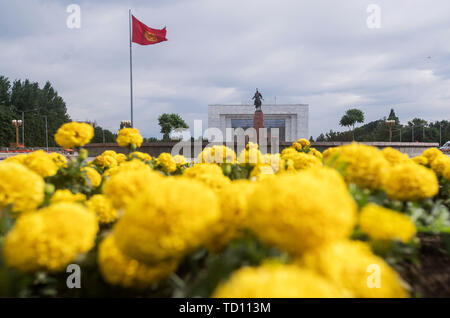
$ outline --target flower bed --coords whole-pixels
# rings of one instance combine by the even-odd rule
[[[278,154],[261,154],[257,144],[249,143],[239,155],[223,145],[205,148],[194,163],[188,163],[185,157],[164,153],[155,158],[136,151],[143,141],[137,129],[125,128],[119,132],[117,143],[129,150],[127,155],[106,151],[91,161],[87,161],[88,153],[83,147],[93,136],[92,126],[79,123],[68,123],[58,130],[54,140],[62,147],[77,149],[78,157],[69,160],[60,154],[41,151],[11,157],[0,162],[0,195],[2,259],[0,263],[0,296],[67,297],[79,296],[212,297],[409,297],[448,296],[448,289],[440,288],[439,281],[448,286],[449,278],[444,265],[448,257],[448,234],[450,230],[450,158],[436,149],[427,150],[420,156],[412,159],[390,147],[383,150],[357,143],[329,149],[322,154],[302,138]],[[81,288],[68,289],[66,271],[70,264],[78,264]],[[434,287],[426,288],[424,276],[434,277]]]

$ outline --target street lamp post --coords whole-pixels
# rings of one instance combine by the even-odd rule
[[[392,128],[395,124],[395,120],[387,120],[386,122],[389,128],[389,142],[392,142]]]
[[[44,115],[46,116],[42,116],[45,118],[45,123],[46,139],[46,148],[47,152],[49,150],[48,141],[48,116]]]
[[[18,147],[19,145],[18,128],[18,127],[22,125],[23,121],[21,120],[12,120],[12,124],[16,127],[16,140],[15,147]]]

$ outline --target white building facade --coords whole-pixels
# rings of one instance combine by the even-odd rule
[[[264,116],[264,127],[269,129],[272,128],[279,128],[279,142],[292,142],[302,138],[309,139],[309,129],[308,125],[309,117],[309,105],[305,104],[263,104],[262,109]],[[219,128],[222,132],[223,136],[226,136],[226,128],[241,128],[245,129],[253,127],[253,118],[255,110],[254,105],[208,105],[208,128]]]

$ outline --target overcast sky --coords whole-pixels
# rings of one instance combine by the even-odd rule
[[[387,116],[392,106],[403,123],[417,116],[429,120],[450,119],[450,1],[444,0],[173,0],[100,1],[0,0],[0,74],[12,79],[29,79],[44,84],[48,79],[66,102],[70,116],[76,120],[95,120],[104,127],[117,129],[120,120],[129,119],[129,45],[128,8],[132,9],[135,16],[150,27],[157,28],[167,27],[167,42],[149,46],[133,45],[135,97],[135,125],[147,137],[160,137],[157,119],[162,112],[178,112],[192,127],[194,119],[202,119],[206,129],[208,104],[249,103],[257,86],[268,103],[277,99],[277,103],[305,103],[310,105],[310,135],[317,136],[322,132],[339,129],[338,121],[347,108],[358,107],[366,113],[366,122]],[[69,15],[66,10],[70,3],[81,5],[81,29],[69,29],[65,23]],[[381,29],[367,27],[367,6],[374,3],[381,7]]]

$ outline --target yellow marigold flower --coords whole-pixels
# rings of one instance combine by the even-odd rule
[[[107,168],[113,168],[117,166],[118,164],[116,158],[115,160],[115,156],[102,154],[102,155],[96,157],[93,163],[99,167],[106,169]]]
[[[427,168],[412,162],[399,164],[390,168],[386,176],[384,188],[387,194],[390,199],[405,201],[417,201],[434,196],[438,193],[439,187],[437,178],[434,172]]]
[[[297,152],[296,149],[295,149],[292,147],[288,147],[284,149],[283,149],[281,153],[281,157],[282,156],[295,153]]]
[[[59,167],[67,167],[68,163],[67,158],[61,154],[56,152],[53,152],[47,155],[54,161],[54,163]]]
[[[152,171],[151,167],[149,165],[142,161],[138,159],[134,159],[132,160],[123,162],[123,163],[118,166],[112,168],[107,170],[104,174],[104,176],[111,176],[119,172],[124,171],[136,170],[140,170],[144,169],[145,170]]]
[[[281,175],[260,183],[249,200],[249,227],[261,241],[278,247],[293,254],[299,254],[305,250],[334,240],[347,238],[352,232],[357,220],[357,210],[355,202],[349,193],[343,179],[335,170],[328,168],[312,168],[299,172],[294,175]]]
[[[264,163],[271,166],[274,173],[276,173],[281,169],[282,161],[279,153],[275,154],[268,154],[264,155]]]
[[[209,187],[214,190],[220,189],[230,183],[230,179],[223,174],[222,169],[218,165],[214,164],[209,164],[206,163],[202,164],[196,164],[193,166],[186,169],[183,173],[183,177],[195,179],[202,182]]]
[[[137,158],[144,161],[151,161],[152,159],[152,158],[149,154],[136,151],[134,152],[133,152],[128,156],[131,158]]]
[[[50,200],[50,202],[54,204],[60,202],[83,203],[82,202],[86,201],[86,197],[84,194],[80,193],[73,194],[70,190],[66,189],[64,190],[58,190],[55,192]]]
[[[138,129],[132,128],[124,128],[120,130],[116,141],[120,147],[127,147],[130,145],[134,145],[138,148],[142,145],[143,139]]]
[[[218,286],[211,297],[220,298],[338,298],[347,296],[342,290],[332,283],[312,271],[300,268],[294,265],[274,264],[267,264],[257,267],[244,267],[233,273],[229,280]]]
[[[257,165],[253,168],[251,173],[250,176],[250,180],[257,180],[259,181],[267,178],[268,177],[274,176],[274,172],[271,166],[272,165],[264,165],[260,164],[262,165]]]
[[[12,162],[22,164],[24,164],[25,158],[28,156],[25,154],[19,154],[21,155],[17,155],[9,157],[3,160],[3,162]]]
[[[310,153],[316,157],[321,160],[323,159],[323,156],[321,152],[314,148],[310,148]]]
[[[284,154],[282,154],[281,158],[285,160],[292,160],[294,167],[296,170],[300,170],[309,168],[314,167],[318,167],[322,166],[322,164],[321,160],[314,156],[299,152],[288,152]]]
[[[291,147],[296,150],[298,151],[302,150],[302,146],[303,147],[301,143],[297,142],[294,142]]]
[[[331,160],[338,156],[340,149],[339,147],[330,147],[332,148],[327,148],[323,153],[323,158],[327,160]]]
[[[197,162],[202,163],[219,163],[217,164],[226,163],[236,163],[236,156],[235,152],[231,149],[225,146],[216,145],[212,147],[207,147],[199,154],[197,158]]]
[[[93,196],[86,202],[86,206],[92,211],[96,213],[99,223],[105,224],[113,222],[117,220],[119,216],[118,211],[114,207],[111,201],[104,195],[99,194]]]
[[[33,272],[41,270],[47,270],[51,272],[61,271],[65,269],[67,265],[74,261],[79,254],[87,252],[94,246],[96,235],[98,228],[96,217],[93,213],[81,205],[70,203],[59,203],[45,208],[35,213],[26,214],[18,218],[13,228],[7,235],[4,244],[3,252],[7,265],[18,269],[23,272]]]
[[[102,178],[100,174],[94,168],[90,167],[84,167],[80,170],[85,172],[91,183],[92,187],[97,187],[101,184],[102,180]]]
[[[392,165],[393,165],[409,161],[410,160],[408,155],[401,152],[393,148],[389,147],[382,149],[381,152],[385,159]]]
[[[424,157],[427,158],[429,163],[430,163],[438,156],[442,155],[443,153],[437,148],[430,148],[426,150],[422,153],[423,158]]]
[[[426,166],[430,163],[429,162],[427,158],[423,156],[418,156],[411,159],[416,163],[421,165]]]
[[[237,160],[239,164],[250,164],[254,165],[263,164],[265,163],[265,159],[264,156],[256,146],[253,146],[256,144],[253,144],[253,145],[248,148],[250,149],[245,149],[241,151]]]
[[[45,184],[42,178],[37,174],[19,163],[11,162],[0,162],[0,209],[2,209],[12,205],[12,212],[25,212],[35,210],[44,200]]]
[[[436,174],[440,176],[442,176],[447,168],[450,167],[450,157],[446,155],[442,154],[437,156],[436,156],[432,162],[431,163],[431,167]]]
[[[54,137],[57,144],[64,148],[69,148],[80,147],[90,142],[94,135],[94,130],[92,126],[85,123],[72,122],[64,124],[60,127]]]
[[[386,175],[386,170],[389,166],[389,162],[385,159],[380,150],[375,147],[354,143],[340,147],[336,150],[329,150],[324,156],[326,163],[337,169],[343,169],[344,177],[347,183],[354,183],[364,188],[375,189],[381,189]]]
[[[304,147],[310,146],[310,141],[306,139],[302,138],[303,139],[300,139],[296,142],[299,143],[303,146],[301,147]]]
[[[127,161],[127,156],[125,154],[121,153],[117,153],[115,157],[116,160],[118,164],[121,164]]]
[[[149,287],[153,284],[163,280],[176,270],[178,264],[176,260],[170,260],[150,266],[129,257],[122,253],[117,247],[114,240],[114,236],[110,235],[101,242],[99,246],[98,259],[98,263],[100,271],[104,280],[110,284],[127,288],[144,289]]]
[[[313,270],[320,274],[325,278],[348,291],[358,298],[399,298],[408,297],[408,294],[402,285],[400,278],[394,270],[381,258],[373,254],[367,244],[359,241],[340,241],[321,246],[319,248],[310,250],[305,253],[298,262],[300,266]]]
[[[195,250],[209,242],[213,233],[212,229],[220,217],[219,203],[215,193],[199,182],[182,178],[163,178],[156,187],[147,187],[137,195],[134,201],[130,203],[121,219],[116,223],[113,232],[117,246],[125,254],[147,264],[153,264],[171,259],[178,259]]]
[[[182,155],[175,155],[173,158],[175,162],[177,165],[178,166],[186,165],[188,163],[186,158]]]
[[[119,153],[114,152],[116,151],[110,150],[106,150],[100,155],[106,156],[110,156],[114,158],[116,158],[118,154]]]
[[[29,155],[24,158],[23,163],[25,165],[32,170],[44,178],[55,175],[58,170],[58,166],[50,156],[42,150],[38,150],[29,154]]]
[[[398,240],[405,243],[409,242],[413,238],[416,233],[416,228],[414,224],[408,216],[404,214],[388,209],[379,206],[375,204],[368,204],[361,210],[359,225],[362,231],[368,235],[372,240]]]
[[[162,171],[166,172],[167,173],[171,173],[177,170],[177,165],[170,153],[161,153],[158,157],[156,161],[157,166],[161,167]]]
[[[221,216],[216,225],[213,226],[213,231],[216,233],[212,239],[212,241],[207,244],[210,249],[214,251],[218,250],[223,247],[229,242],[234,239],[241,236],[244,231],[247,220],[248,207],[248,200],[254,189],[255,183],[245,179],[236,180],[223,187],[217,194],[220,200]]]
[[[159,183],[162,177],[160,174],[149,169],[132,169],[120,171],[111,176],[104,184],[103,188],[103,192],[112,202],[115,208],[120,209],[125,208],[130,202],[134,200],[135,196],[141,192],[146,188]]]

